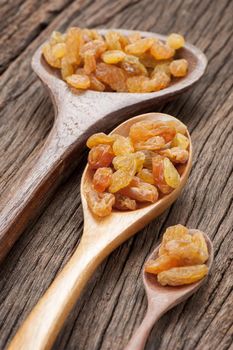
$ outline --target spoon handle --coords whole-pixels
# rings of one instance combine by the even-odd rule
[[[65,175],[71,171],[78,158],[75,154],[71,136],[67,135],[63,129],[66,139],[55,123],[43,147],[26,175],[22,177],[9,189],[7,195],[1,198],[0,205],[0,262],[4,258],[14,243],[19,237],[29,222],[34,219],[56,188]],[[80,136],[77,140],[76,145],[80,141],[81,131]]]
[[[148,306],[147,311],[145,316],[142,322],[139,327],[135,332],[129,342],[125,349],[126,350],[143,350],[152,328],[155,322],[162,316],[163,312],[158,309],[157,311],[152,307]]]
[[[85,285],[94,271],[104,258],[106,254],[102,251],[101,245],[96,244],[89,246],[90,242],[81,241],[77,249],[71,258],[53,282],[26,319],[14,337],[7,350],[49,350],[52,346],[69,313],[74,305]]]

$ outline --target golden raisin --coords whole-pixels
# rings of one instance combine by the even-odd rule
[[[88,76],[83,74],[83,75],[76,74],[72,74],[72,75],[67,77],[66,80],[69,85],[74,88],[79,89],[88,89],[90,85],[90,80]]]
[[[164,286],[167,285],[173,286],[177,286],[194,283],[200,280],[206,276],[208,272],[208,267],[205,265],[194,265],[196,266],[180,267],[175,267],[165,271],[159,273],[157,278],[159,283]]]
[[[107,216],[111,213],[112,209],[113,206],[115,202],[115,198],[113,194],[109,193],[99,193],[92,189],[86,193],[86,197],[87,203],[89,207],[93,214],[97,215],[95,216],[103,217]]]
[[[182,35],[174,33],[173,33],[169,35],[167,39],[167,44],[172,48],[175,50],[179,49],[183,47],[185,43],[184,37]]]
[[[94,189],[98,192],[104,192],[109,186],[111,182],[111,177],[113,172],[111,168],[107,167],[103,167],[97,169],[93,177],[93,185]]]
[[[169,66],[170,72],[174,77],[183,77],[187,74],[188,68],[188,64],[187,60],[183,59],[178,59],[173,61],[172,61]]]
[[[135,210],[136,208],[136,201],[126,196],[121,195],[120,193],[116,193],[115,196],[115,201],[114,208],[118,209],[119,210],[125,211],[126,210]]]
[[[91,149],[88,156],[88,162],[89,166],[93,169],[97,169],[101,167],[109,167],[114,157],[114,155],[111,146],[106,144],[100,144],[96,146],[95,146],[92,148]]]

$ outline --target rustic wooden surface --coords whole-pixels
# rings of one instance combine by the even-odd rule
[[[6,1],[2,0],[0,10],[1,47],[0,60],[1,79],[0,84],[0,190],[2,196],[26,170],[28,165],[43,142],[52,124],[53,114],[52,104],[41,84],[31,69],[30,62],[32,54],[54,29],[64,30],[67,26],[74,25],[93,27],[119,27],[133,29],[150,30],[164,34],[174,31],[183,32],[188,40],[206,53],[209,63],[206,75],[193,91],[185,94],[177,100],[155,109],[178,117],[188,125],[194,145],[194,163],[189,182],[179,200],[166,212],[118,249],[104,262],[93,277],[69,318],[54,346],[55,350],[122,349],[142,319],[146,308],[146,300],[140,275],[143,262],[155,245],[166,227],[179,222],[193,228],[199,228],[208,233],[213,240],[215,251],[214,265],[207,283],[189,300],[168,313],[155,325],[145,350],[160,349],[176,350],[187,349],[229,349],[232,344],[233,327],[232,268],[232,160],[233,100],[232,80],[233,66],[232,61],[233,31],[232,20],[233,4],[231,0],[198,0],[172,1],[150,0],[88,1],[54,0],[48,1],[22,0]],[[29,311],[41,296],[77,246],[82,230],[83,219],[79,193],[80,178],[86,155],[84,151],[78,170],[61,186],[41,216],[24,234],[14,247],[0,268],[0,349],[4,349]]]

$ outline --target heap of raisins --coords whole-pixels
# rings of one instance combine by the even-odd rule
[[[134,210],[140,207],[140,203],[155,203],[162,196],[171,192],[179,186],[181,180],[179,170],[179,165],[187,163],[189,156],[189,141],[186,128],[183,124],[178,121],[167,121],[157,120],[155,121],[141,121],[136,123],[131,126],[127,137],[117,134],[107,135],[103,133],[98,133],[91,136],[87,141],[87,145],[90,149],[88,160],[89,167],[93,174],[92,187],[87,191],[86,196],[88,205],[94,215],[101,217],[107,216],[111,213],[113,208],[120,210]]]
[[[157,275],[157,280],[162,285],[178,286],[186,284],[190,284],[198,281],[205,277],[208,272],[208,268],[205,263],[208,259],[209,255],[206,242],[202,232],[198,231],[191,235],[188,229],[181,225],[176,225],[168,228],[164,234],[157,259],[148,261],[145,266],[145,271]]]
[[[151,92],[158,91],[165,88],[170,84],[172,77],[183,77],[187,74],[188,68],[188,62],[184,59],[175,59],[176,51],[184,46],[184,38],[178,34],[172,34],[168,36],[166,43],[154,38],[142,38],[139,32],[126,36],[118,32],[110,31],[103,36],[94,30],[85,29],[81,29],[77,27],[73,27],[68,29],[67,33],[53,32],[49,42],[44,45],[42,50],[44,57],[48,64],[54,68],[60,69],[62,79],[67,82],[69,86],[76,89],[83,90],[89,89],[97,91],[138,92]]]

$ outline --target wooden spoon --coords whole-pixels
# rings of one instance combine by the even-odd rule
[[[35,53],[32,60],[32,67],[47,88],[54,104],[55,116],[54,124],[50,133],[34,163],[25,176],[12,186],[7,194],[0,202],[0,262],[26,227],[41,210],[48,199],[55,190],[60,182],[72,171],[79,161],[79,154],[85,141],[89,135],[97,131],[106,129],[110,130],[113,126],[138,112],[146,109],[148,110],[157,103],[161,103],[175,97],[189,88],[200,79],[205,70],[207,62],[205,55],[198,49],[187,43],[184,48],[180,50],[180,56],[186,58],[189,63],[189,72],[185,78],[179,79],[166,89],[152,93],[110,93],[90,91],[82,92],[71,90],[54,69],[48,66],[42,56],[41,46]],[[163,40],[167,37],[155,33],[141,32],[142,36],[155,36]],[[134,32],[127,30],[118,30],[125,35],[129,34]],[[103,34],[108,31],[101,30]]]
[[[205,278],[195,283],[178,287],[172,287],[168,286],[164,287],[159,284],[155,276],[149,273],[145,272],[143,267],[143,281],[147,296],[148,301],[148,305],[146,314],[141,324],[134,334],[130,341],[125,350],[143,350],[146,343],[148,337],[154,324],[162,315],[175,306],[190,297],[194,292],[198,290],[205,280]],[[207,264],[210,270],[213,260],[213,246],[211,241],[207,235],[203,233],[204,237],[205,237],[209,253],[209,258]],[[158,255],[159,245],[149,257],[148,260],[155,259]],[[189,232],[193,234],[198,231],[193,229]]]
[[[160,214],[172,204],[179,195],[187,180],[191,169],[192,153],[192,148],[190,136],[187,131],[190,143],[189,153],[190,155],[187,164],[180,169],[182,174],[180,186],[154,204],[146,205],[138,210],[127,212],[114,211],[108,217],[102,218],[94,217],[88,207],[85,196],[86,190],[91,184],[91,172],[88,166],[84,170],[81,183],[81,194],[84,216],[84,226],[82,239],[77,249],[74,254],[44,295],[39,301],[19,330],[9,347],[9,350],[40,350],[50,349],[58,333],[86,283],[102,260],[122,243],[147,224],[147,223]],[[150,113],[132,118],[118,126],[113,132],[123,135],[128,135],[129,129],[132,124],[138,121],[145,120],[179,120],[168,115],[157,113]]]

